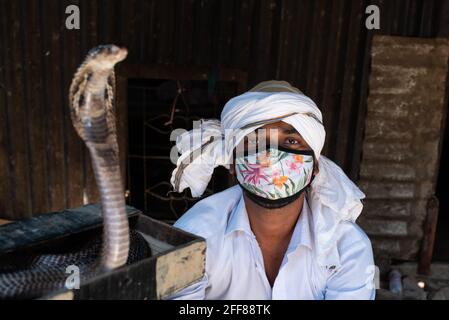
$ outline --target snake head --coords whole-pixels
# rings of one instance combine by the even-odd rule
[[[115,45],[109,44],[111,45],[101,45],[94,48],[89,51],[86,59],[88,64],[95,70],[107,70],[111,69],[119,62],[123,60],[127,57],[128,51],[126,48],[121,48]]]
[[[128,53],[127,49],[112,45],[101,45],[94,48],[89,51],[86,58],[74,76],[70,87],[69,98],[70,111],[73,124],[80,137],[84,140],[92,133],[93,119],[106,118],[108,130],[103,132],[115,132],[115,118],[113,112],[113,103],[115,86],[114,65],[125,59]]]

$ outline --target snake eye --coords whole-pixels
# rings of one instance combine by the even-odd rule
[[[114,54],[118,52],[119,50],[119,48],[113,45],[111,46],[109,46],[108,49],[108,53],[110,53]]]

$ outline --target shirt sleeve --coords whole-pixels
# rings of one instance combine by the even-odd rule
[[[166,300],[205,300],[206,298],[206,289],[208,285],[208,278],[206,273],[201,280],[191,285],[172,295],[165,299]]]
[[[327,285],[325,292],[325,300],[375,300],[375,283],[374,281],[376,268],[374,262],[371,244],[368,238],[366,238],[345,247],[346,248],[340,251],[341,266],[328,278]]]

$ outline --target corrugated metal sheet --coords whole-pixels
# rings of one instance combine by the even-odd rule
[[[67,92],[72,74],[88,48],[98,44],[113,42],[130,48],[129,64],[166,64],[200,66],[223,66],[241,69],[249,73],[249,87],[260,81],[273,78],[290,81],[314,99],[323,111],[328,134],[324,153],[338,162],[355,179],[357,175],[364,121],[371,37],[373,33],[365,28],[365,7],[370,4],[378,4],[381,11],[381,34],[427,37],[448,35],[448,0],[391,0],[387,1],[317,0],[302,1],[292,0],[166,0],[162,1],[88,0],[0,0],[0,118],[3,124],[0,129],[0,217],[19,218],[37,213],[77,206],[82,202],[83,192],[93,201],[97,196],[87,153],[71,126],[67,110]],[[65,7],[72,4],[79,4],[81,11],[81,27],[79,31],[65,29]]]

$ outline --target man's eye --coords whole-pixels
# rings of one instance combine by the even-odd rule
[[[285,140],[286,143],[292,145],[298,145],[301,143],[297,140],[292,138],[289,138]]]

